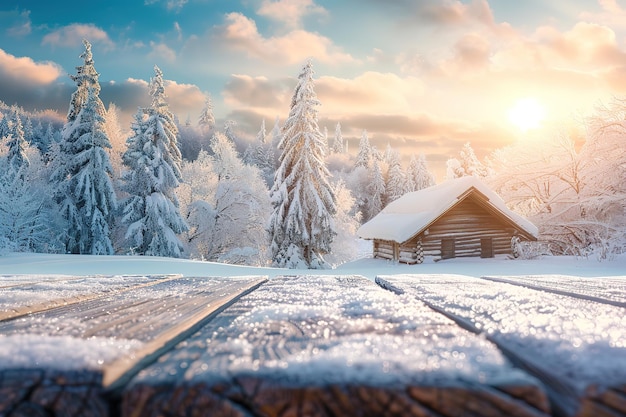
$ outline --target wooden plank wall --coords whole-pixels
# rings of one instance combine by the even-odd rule
[[[511,254],[511,240],[514,230],[500,221],[472,200],[467,199],[451,209],[448,213],[429,228],[428,234],[421,236],[424,252],[428,256],[441,256],[441,239],[446,238],[455,238],[455,257],[481,257],[481,238],[491,238],[493,243],[493,255]]]

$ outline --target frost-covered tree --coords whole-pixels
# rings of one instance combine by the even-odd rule
[[[366,220],[369,220],[378,214],[382,209],[386,190],[385,181],[378,161],[374,160],[369,183],[367,189],[369,196],[368,204],[367,205]]]
[[[326,259],[331,265],[338,265],[355,259],[358,254],[358,244],[355,238],[356,232],[361,222],[361,217],[360,213],[356,212],[356,201],[343,182],[339,181],[334,187],[334,193],[336,197],[336,213],[334,217],[336,228],[336,236],[332,242],[331,251]]]
[[[83,40],[85,51],[79,56],[84,60],[83,65],[76,67],[76,74],[69,77],[76,83],[77,88],[72,95],[66,122],[70,123],[75,120],[87,100],[88,93],[88,89],[92,88],[94,96],[98,98],[96,101],[96,111],[100,116],[104,116],[105,112],[104,106],[99,98],[100,86],[98,79],[100,74],[95,69],[91,45],[87,40]]]
[[[119,109],[114,103],[110,103],[106,110],[105,117],[104,130],[108,138],[111,145],[109,152],[109,156],[114,175],[114,179],[119,179],[123,170],[122,155],[126,149],[126,139],[120,125],[119,118]]]
[[[52,179],[55,197],[61,208],[61,215],[67,224],[62,239],[68,252],[78,254],[113,254],[113,249],[110,238],[110,229],[117,204],[111,180],[112,170],[107,151],[110,147],[110,142],[104,130],[104,107],[99,97],[100,87],[98,79],[99,75],[95,69],[90,43],[84,40],[85,52],[80,56],[84,60],[83,65],[76,67],[78,74],[69,76],[76,82],[77,88],[72,95],[66,123],[63,127],[59,152],[54,160],[55,168]]]
[[[273,264],[278,267],[301,268],[319,268],[327,266],[322,256],[331,250],[331,244],[336,233],[333,218],[336,211],[335,197],[329,181],[329,173],[324,163],[326,145],[318,124],[318,113],[317,108],[320,104],[314,91],[313,70],[310,60],[302,70],[292,98],[290,113],[283,127],[283,138],[278,147],[281,151],[279,168],[276,174],[271,196],[274,209],[270,222],[271,248]]]
[[[465,176],[472,176],[483,179],[489,175],[489,171],[487,167],[480,162],[469,142],[464,144],[459,154],[459,158],[452,158],[447,161],[446,177],[449,179],[459,178]]]
[[[333,153],[345,153],[344,142],[341,129],[341,124],[338,122],[335,129],[335,133],[332,148],[331,148]]]
[[[64,235],[64,241],[68,252],[76,254],[88,254],[105,255],[114,253],[110,237],[113,219],[117,203],[111,179],[113,173],[107,150],[111,146],[104,130],[104,119],[98,112],[100,101],[93,88],[89,87],[87,97],[75,119],[65,124],[63,131],[63,140],[60,147],[63,157],[62,164],[54,174],[59,186],[55,191],[57,200],[60,204],[63,217],[67,222],[67,228]]]
[[[409,191],[417,191],[435,185],[434,175],[428,170],[426,159],[424,154],[419,154],[419,156],[412,155],[407,172],[407,178],[409,189]]]
[[[10,126],[7,113],[3,113],[1,118],[0,121],[0,141],[4,138],[9,136],[11,132],[11,126]]]
[[[29,165],[29,161],[25,151],[28,145],[25,138],[21,120],[17,111],[14,114],[14,119],[12,127],[12,132],[9,136],[8,143],[7,141],[8,153],[7,158],[9,167],[16,175],[21,172],[23,172],[23,169]]]
[[[267,232],[264,227],[271,211],[267,189],[262,180],[258,168],[243,163],[237,154],[233,144],[222,134],[217,132],[212,140],[211,149],[212,155],[202,151],[197,160],[183,165],[183,175],[186,183],[181,187],[181,205],[190,228],[187,234],[187,244],[192,257],[221,262],[251,265],[264,265],[267,261]]]
[[[271,146],[274,152],[274,158],[273,156],[274,166],[274,170],[278,169],[279,164],[280,154],[279,145],[282,139],[282,132],[280,124],[280,120],[278,116],[277,116],[273,127],[270,133],[271,141]],[[271,182],[273,183],[273,178]]]
[[[129,170],[123,174],[124,185],[122,189],[130,195],[123,203],[123,224],[127,225],[126,239],[130,242],[131,250],[135,253],[144,255],[178,257],[182,256],[183,246],[177,235],[186,231],[188,227],[181,216],[175,191],[182,178],[180,169],[181,155],[178,148],[177,129],[172,115],[168,107],[163,83],[162,72],[155,65],[155,75],[150,81],[151,106],[137,113],[132,129],[134,134],[127,140],[128,148],[123,157],[123,163]]]
[[[407,183],[405,174],[401,165],[399,153],[395,150],[393,150],[388,155],[389,166],[385,188],[386,192],[385,205],[386,205],[396,200],[406,193],[407,189]]]
[[[360,142],[359,143],[359,150],[357,155],[356,160],[355,166],[357,167],[362,166],[366,168],[369,168],[372,158],[372,149],[369,140],[367,131],[363,130]]]
[[[271,143],[268,143],[265,125],[265,120],[263,119],[258,133],[254,142],[249,145],[244,154],[244,160],[247,164],[254,165],[260,169],[266,184],[269,186],[273,185],[273,178],[275,170],[274,151]]]
[[[199,117],[198,124],[201,129],[205,134],[210,131],[214,129],[216,123],[213,111],[213,107],[211,98],[210,94],[207,94],[204,106],[201,112]]]
[[[28,160],[33,162],[27,165],[23,165],[16,174],[9,165],[5,155],[0,160],[0,253],[4,251],[31,252],[58,252],[62,245],[57,239],[58,231],[63,228],[59,223],[58,210],[49,195],[48,176],[45,170],[45,166],[37,149],[32,147],[26,147],[25,152]]]

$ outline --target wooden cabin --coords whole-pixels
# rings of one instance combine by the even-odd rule
[[[538,234],[537,227],[521,216],[508,209],[500,197],[475,177],[468,176],[452,180],[418,191],[408,193],[388,205],[376,216],[360,227],[357,233],[359,237],[373,241],[373,257],[387,259],[410,264],[422,263],[426,255],[446,259],[458,257],[478,257],[489,258],[499,255],[507,255],[517,256],[514,246],[516,242],[521,240],[536,241]]]

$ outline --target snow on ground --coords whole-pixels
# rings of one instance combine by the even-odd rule
[[[182,259],[136,256],[109,256],[12,253],[0,256],[0,281],[2,275],[25,274],[108,275],[150,275],[181,274],[185,276],[222,276],[265,275],[271,278],[278,275],[291,275],[299,273],[314,274],[329,274],[329,270],[310,270],[302,271],[283,269],[240,266]],[[472,258],[459,258],[436,262],[430,257],[421,265],[406,265],[367,257],[338,266],[332,273],[344,275],[362,275],[373,280],[378,275],[409,274],[458,274],[474,276],[549,275],[568,275],[584,277],[626,276],[626,255],[622,255],[613,260],[599,261],[593,258],[559,257],[544,257],[537,259],[527,260],[498,257],[490,259]]]

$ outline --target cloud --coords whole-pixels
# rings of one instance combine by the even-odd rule
[[[593,11],[595,12],[585,11],[581,12],[579,16],[581,21],[593,22],[612,27],[622,29],[626,28],[626,9],[622,8],[617,2],[617,0],[597,0],[602,11]]]
[[[165,3],[167,9],[171,11],[179,12],[188,2],[188,0],[166,0]],[[144,0],[144,5],[148,5],[147,6],[162,2],[162,0]]]
[[[244,52],[249,57],[272,63],[279,62],[283,65],[287,65],[304,62],[307,58],[312,57],[316,60],[326,63],[342,64],[355,62],[354,58],[334,45],[331,39],[320,35],[302,30],[294,30],[282,36],[265,37],[260,34],[254,21],[239,13],[231,13],[226,16],[226,23],[216,28],[214,34],[214,39],[222,48]]]
[[[62,73],[61,69],[57,64],[49,62],[44,62],[38,63],[27,57],[16,57],[0,49],[0,75],[2,79],[11,82],[21,84],[28,84],[33,83],[39,85],[43,85],[52,83],[60,77]]]
[[[315,14],[327,15],[328,11],[324,8],[315,4],[313,0],[263,0],[260,7],[257,11],[257,14],[282,23],[287,27],[292,29],[301,28],[302,20],[306,15]]]
[[[92,43],[99,43],[103,45],[108,49],[113,49],[115,45],[111,40],[105,31],[92,24],[81,24],[75,23],[56,30],[44,36],[42,41],[42,45],[48,45],[62,47],[76,47],[81,45],[83,39],[87,39]]]
[[[152,41],[150,42],[151,52],[147,55],[152,59],[163,59],[168,62],[172,62],[176,61],[177,56],[175,51],[165,44],[163,43],[157,43]]]
[[[68,99],[63,100],[66,90],[65,86],[57,82],[64,72],[59,65],[51,62],[36,62],[29,57],[16,57],[0,49],[0,100],[8,104],[17,104],[31,110],[36,109],[40,110],[51,108],[57,110],[63,108],[67,111]]]
[[[30,10],[19,12],[19,14],[13,23],[6,30],[9,35],[13,37],[22,37],[30,34],[32,30],[32,23],[30,17]]]
[[[265,77],[256,77],[234,74],[226,84],[223,92],[225,104],[232,108],[243,107],[245,108],[270,109],[277,111],[282,108],[286,109],[295,85],[294,81],[281,80],[273,82]]]

